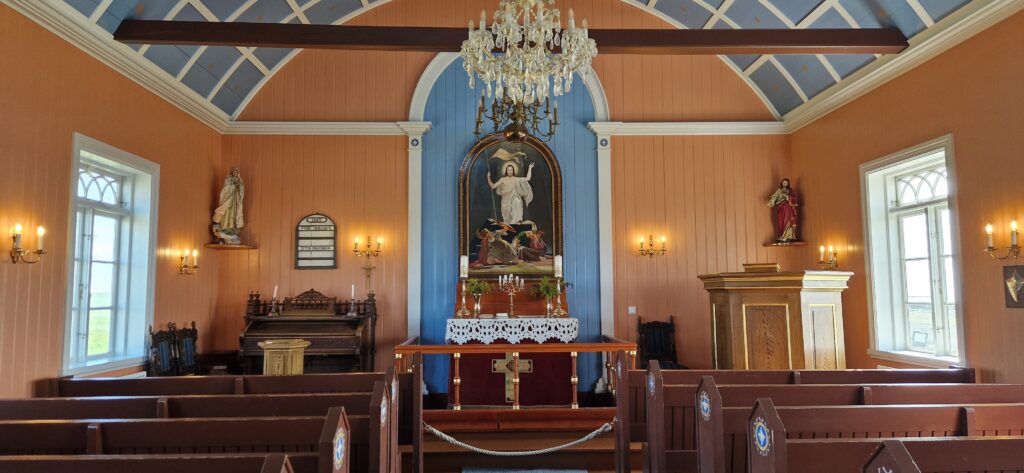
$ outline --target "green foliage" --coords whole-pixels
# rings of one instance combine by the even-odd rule
[[[474,295],[480,295],[485,294],[491,292],[492,288],[491,284],[486,281],[474,278],[466,279],[466,289],[467,293]]]
[[[536,296],[546,298],[552,298],[557,296],[559,292],[558,281],[544,276],[539,282],[537,286],[534,287],[533,291]]]

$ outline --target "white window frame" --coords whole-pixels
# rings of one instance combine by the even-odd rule
[[[70,183],[66,273],[68,277],[66,296],[62,371],[64,375],[90,375],[140,365],[146,361],[148,346],[148,329],[154,321],[159,183],[160,168],[158,164],[75,132],[73,139]],[[107,356],[80,359],[74,356],[73,347],[78,346],[79,327],[74,326],[72,308],[79,291],[75,283],[75,246],[80,243],[76,226],[78,210],[84,205],[103,213],[117,213],[115,207],[102,204],[83,203],[77,196],[79,170],[84,161],[89,166],[96,167],[124,177],[123,185],[130,180],[130,185],[122,187],[124,207],[116,252],[119,260],[117,282],[126,286],[117,292],[116,313],[111,313],[111,354]],[[82,151],[104,158],[104,162],[97,164],[82,157]],[[83,262],[87,254],[82,252]]]
[[[967,366],[964,332],[963,288],[961,250],[956,185],[954,142],[952,134],[941,137],[861,165],[860,172],[865,253],[865,267],[869,307],[869,341],[868,355],[880,359],[930,367]],[[896,327],[893,311],[896,298],[902,298],[903,281],[892,281],[893,274],[903,275],[901,270],[895,272],[892,265],[900,263],[900,255],[891,255],[893,239],[899,237],[899,229],[891,227],[891,213],[887,202],[897,197],[889,194],[889,187],[882,182],[902,165],[907,168],[899,173],[915,169],[910,165],[919,158],[943,152],[947,176],[948,190],[947,203],[950,214],[950,232],[954,277],[958,357],[932,355],[905,350],[899,338],[905,338],[901,328]],[[880,185],[887,191],[882,195],[871,195],[869,191]],[[876,262],[887,262],[883,267],[875,268]],[[927,218],[931,220],[936,212],[928,211]],[[885,228],[884,232],[873,232],[880,226]],[[945,301],[935,300],[936,305]]]

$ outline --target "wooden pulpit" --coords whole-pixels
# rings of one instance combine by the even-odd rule
[[[780,272],[777,264],[746,264],[744,272],[723,273],[699,276],[710,295],[713,363],[715,369],[741,369],[760,370],[783,369],[846,369],[842,307],[842,293],[853,273],[837,271],[810,271]]]

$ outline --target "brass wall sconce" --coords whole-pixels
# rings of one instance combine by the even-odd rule
[[[196,273],[200,267],[198,263],[198,250],[193,248],[190,252],[187,248],[181,250],[179,253],[179,260],[178,273],[181,275],[192,275]]]
[[[1020,256],[1020,249],[1018,235],[1018,225],[1016,220],[1010,221],[1011,237],[1011,242],[1010,247],[1006,248],[1006,253],[1001,256],[996,252],[1000,251],[994,246],[993,237],[993,224],[987,224],[985,228],[987,243],[985,251],[993,258],[999,260],[1004,260],[1012,257],[1016,259]]]
[[[839,268],[839,263],[838,254],[833,246],[829,245],[827,249],[827,259],[826,256],[826,247],[823,245],[818,248],[820,254],[818,264],[821,269],[836,270]]]
[[[365,262],[361,269],[365,270],[366,283],[368,290],[368,294],[374,294],[372,287],[372,272],[376,267],[372,259],[382,254],[383,237],[377,236],[374,246],[371,239],[368,235],[364,246],[360,244],[363,242],[357,237],[354,242],[353,253],[356,257],[365,257]]]
[[[667,241],[665,236],[660,236],[660,248],[656,248],[653,236],[652,234],[645,240],[642,236],[639,240],[639,255],[648,257],[661,256],[667,253],[666,241]]]
[[[37,227],[37,249],[34,251],[30,251],[22,247],[22,234],[23,228],[20,223],[16,223],[10,230],[10,235],[13,242],[13,246],[10,255],[12,263],[16,264],[20,263],[33,264],[40,262],[42,257],[45,253],[44,248],[44,237],[46,232],[45,228],[41,226]],[[30,253],[36,255],[34,259],[29,258]]]

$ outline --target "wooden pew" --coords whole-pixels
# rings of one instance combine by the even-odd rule
[[[643,442],[647,440],[647,397],[651,389],[650,373],[664,385],[687,385],[682,390],[690,390],[680,401],[677,393],[668,397],[683,403],[678,405],[680,412],[671,415],[678,416],[680,425],[687,426],[677,439],[688,450],[695,450],[693,397],[696,392],[696,386],[704,376],[713,376],[719,384],[776,385],[825,384],[847,379],[846,384],[885,383],[975,383],[974,370],[958,368],[930,370],[796,370],[792,371],[718,370],[661,370],[657,362],[651,363],[648,372],[637,370],[626,370],[626,355],[620,351],[617,356],[615,368],[616,403],[617,417],[623,421],[623,428],[616,433],[616,447],[627,452],[631,442]],[[617,466],[617,472],[630,471],[630,466],[623,457]],[[832,388],[834,396],[856,388]],[[680,458],[690,468],[696,468],[690,463],[696,459],[691,455],[689,460]],[[989,396],[993,399],[998,398],[998,392],[994,389]]]
[[[342,436],[349,444],[342,452],[351,452],[353,471],[389,472],[391,432],[388,426],[391,409],[387,390],[380,381],[371,402],[371,413],[367,416],[346,416],[343,408],[332,408],[326,417],[280,417],[128,420],[0,421],[0,455],[86,454],[91,455],[162,454],[285,453],[291,455],[297,472],[332,471],[336,452],[336,440],[339,431],[348,432]]]
[[[7,473],[179,473],[185,472],[194,473],[293,473],[294,467],[287,455],[281,454],[258,455],[207,456],[132,455],[124,456],[16,456],[0,457],[0,471]]]
[[[862,469],[862,473],[914,473],[954,471],[967,473],[999,471],[1003,472],[1010,471],[1018,472],[1024,470],[1024,437],[993,437],[981,438],[971,437],[969,438],[941,438],[919,439],[885,440],[877,448]]]
[[[0,420],[115,419],[187,418],[232,417],[325,416],[331,407],[344,407],[349,415],[366,415],[369,411],[372,393],[352,393],[275,394],[265,395],[198,395],[163,397],[151,396],[131,397],[44,398],[32,399],[0,399]]]
[[[726,471],[749,471],[753,473],[777,473],[813,471],[858,472],[871,453],[884,439],[906,437],[952,437],[1021,435],[1024,431],[1024,404],[997,404],[962,406],[951,405],[873,406],[775,407],[768,398],[758,400],[752,411],[747,412],[742,432],[733,430],[737,414],[743,419],[743,408],[724,408],[721,416],[724,446],[734,445],[732,454],[725,453]],[[703,466],[705,450],[700,450],[701,460]],[[724,471],[716,466],[710,472]],[[705,434],[702,429],[697,436]]]
[[[375,382],[383,380],[386,372],[368,373],[314,374],[271,376],[256,375],[234,376],[199,376],[152,378],[58,378],[43,380],[36,384],[36,397],[85,397],[108,396],[164,396],[187,395],[312,393],[335,392],[371,392]]]

